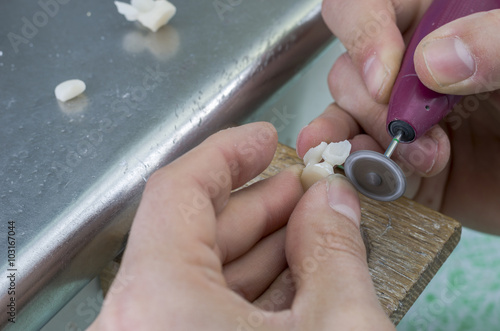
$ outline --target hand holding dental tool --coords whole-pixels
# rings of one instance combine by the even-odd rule
[[[390,157],[399,143],[411,143],[444,118],[447,113],[459,102],[462,96],[441,94],[429,89],[421,82],[416,73],[413,58],[417,46],[423,38],[431,32],[451,21],[478,12],[487,11],[500,8],[500,0],[434,0],[422,18],[408,46],[390,98],[386,125],[388,133],[394,138],[384,154],[371,151],[358,151],[350,155],[344,165],[346,175],[360,192],[371,198],[382,201],[392,201],[402,196],[406,188],[406,182],[404,173]]]

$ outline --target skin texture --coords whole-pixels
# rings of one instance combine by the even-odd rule
[[[292,167],[273,177],[243,189],[232,192],[265,169],[271,160],[276,148],[277,136],[275,129],[268,123],[256,123],[222,131],[214,135],[190,152],[153,174],[148,181],[134,221],[120,270],[107,295],[101,313],[88,330],[332,330],[395,330],[379,305],[368,270],[365,249],[360,234],[360,207],[357,193],[343,176],[334,175],[315,184],[304,195],[299,178],[302,166]]]
[[[500,206],[497,202],[500,195],[500,85],[500,59],[497,54],[500,49],[500,9],[487,12],[474,14],[449,23],[426,36],[420,43],[414,55],[414,62],[418,76],[426,86],[438,92],[465,95],[464,99],[445,119],[412,144],[400,144],[392,158],[399,164],[407,176],[415,200],[455,218],[467,226],[481,231],[500,234],[500,222],[497,216],[500,212]],[[407,42],[430,2],[417,0],[325,0],[323,4],[323,18],[334,34],[342,41],[348,51],[336,61],[329,75],[328,82],[331,93],[336,102],[328,107],[325,112],[303,129],[297,138],[297,150],[300,157],[311,147],[322,141],[330,142],[350,139],[354,150],[367,149],[383,152],[391,140],[386,131],[387,104]],[[460,48],[460,60],[452,59],[455,48]]]

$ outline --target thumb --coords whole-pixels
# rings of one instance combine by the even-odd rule
[[[360,205],[356,191],[343,175],[332,175],[326,180],[321,181],[310,188],[299,202],[288,223],[286,245],[287,258],[297,292],[292,307],[295,316],[308,317],[298,322],[302,330],[322,330],[335,325],[338,330],[353,329],[369,329],[374,325],[382,325],[392,329],[392,325],[385,315],[378,302],[367,266],[366,251],[360,233]]]
[[[417,47],[414,58],[416,72],[421,80],[427,87],[440,93],[465,95],[481,93],[500,89],[500,58],[498,54],[500,50],[500,10],[494,10],[487,12],[477,13],[451,22],[437,29],[424,38]]]

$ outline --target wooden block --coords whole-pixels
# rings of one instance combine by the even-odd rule
[[[369,250],[368,263],[378,297],[383,308],[393,323],[397,325],[459,242],[461,233],[461,224],[453,219],[432,210],[404,197],[392,202],[379,202],[366,197],[360,194],[362,214],[362,228],[368,240]],[[249,183],[275,175],[288,166],[303,162],[297,157],[295,149],[280,144],[270,166],[260,175]]]
[[[379,202],[360,195],[362,214],[362,228],[368,242],[368,262],[377,295],[383,308],[394,324],[399,322],[456,246],[460,238],[461,232],[461,225],[457,221],[405,198],[401,198],[393,202]],[[302,162],[297,156],[295,150],[287,146],[279,144],[271,165],[261,174],[246,185],[275,175],[288,166]],[[102,274],[103,286],[107,288],[118,268],[115,261]]]

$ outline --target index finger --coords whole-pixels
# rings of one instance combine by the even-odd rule
[[[276,149],[277,141],[277,132],[271,124],[261,122],[224,130],[212,136],[194,149],[167,166],[159,170],[149,178],[132,228],[128,250],[145,251],[153,247],[157,253],[165,252],[165,256],[173,256],[172,249],[183,252],[192,251],[192,246],[200,243],[213,249],[216,242],[216,216],[227,204],[231,190],[242,185],[264,170],[270,162]],[[149,238],[146,242],[137,238]],[[140,246],[136,246],[135,241],[140,242]]]
[[[378,102],[385,103],[389,100],[391,90],[399,69],[405,48],[402,32],[412,27],[431,1],[413,0],[408,1],[394,0],[324,0],[322,14],[326,23],[333,33],[337,36],[347,49],[356,67],[363,78],[371,97]]]
[[[356,70],[349,56],[345,55],[339,58],[329,75],[329,84],[331,93],[339,106],[352,116],[360,126],[384,148],[388,146],[391,138],[386,129],[387,106],[379,104],[373,101],[362,86],[361,77],[356,74]],[[442,171],[448,161],[450,151],[449,140],[443,129],[436,125],[414,142],[410,144],[400,144],[392,158],[397,161],[404,170],[406,175],[416,172],[424,176],[432,176]],[[326,118],[318,118],[313,122],[330,120]],[[343,84],[336,84],[334,80],[340,80]],[[307,126],[304,130],[310,130]]]

